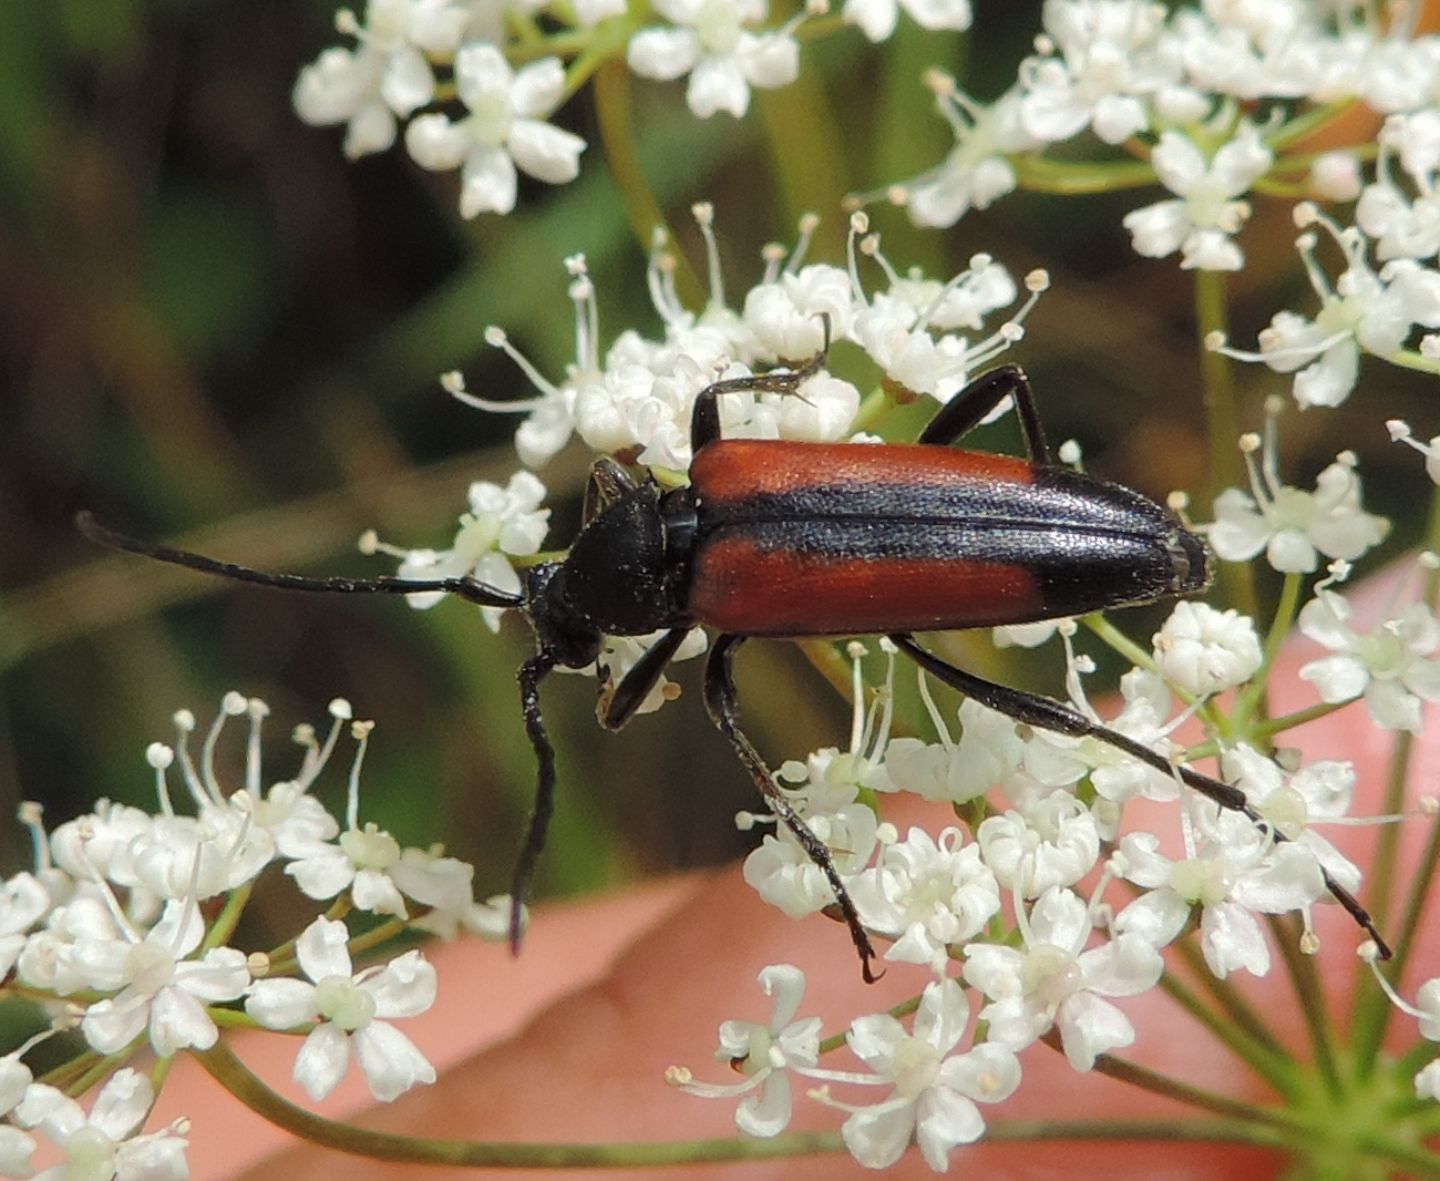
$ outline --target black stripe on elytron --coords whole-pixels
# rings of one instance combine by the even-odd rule
[[[1175,593],[1176,574],[1169,549],[1148,537],[1047,527],[1029,523],[887,521],[880,525],[864,519],[820,519],[733,523],[711,530],[700,544],[700,556],[709,546],[736,543],[753,545],[760,555],[791,556],[814,570],[818,593],[822,593],[826,566],[861,563],[882,569],[887,562],[931,563],[941,579],[946,562],[954,562],[957,578],[968,564],[988,564],[1019,567],[1033,580],[1051,615],[1079,614],[1104,607],[1147,602]]]
[[[1164,539],[1177,527],[1167,510],[1134,491],[1065,469],[1036,469],[1034,483],[1017,483],[979,477],[957,477],[942,483],[838,483],[831,485],[807,485],[783,492],[758,493],[735,498],[705,498],[703,487],[696,490],[699,534],[704,537],[714,529],[750,523],[861,519],[887,529],[892,523],[1008,523]]]

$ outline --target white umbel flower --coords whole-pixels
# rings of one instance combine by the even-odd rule
[[[576,179],[585,140],[544,121],[564,96],[565,74],[558,58],[545,58],[514,71],[496,46],[474,42],[463,47],[455,58],[455,78],[458,95],[470,113],[457,121],[439,113],[417,116],[406,129],[406,148],[420,166],[437,171],[461,169],[460,211],[467,219],[484,212],[508,213],[515,207],[518,169],[539,180],[556,185]]]
[[[788,1070],[810,1071],[817,1065],[822,1018],[812,1017],[796,1020],[806,983],[804,972],[792,965],[784,964],[766,966],[758,976],[763,993],[774,998],[773,1013],[767,1024],[729,1019],[720,1025],[715,1058],[745,1076],[745,1081],[728,1087],[694,1082],[685,1071],[677,1075],[677,1084],[688,1093],[707,1098],[742,1097],[735,1114],[736,1126],[748,1136],[773,1137],[788,1127],[792,1112],[792,1093]]]
[[[670,81],[688,74],[687,103],[696,117],[707,118],[722,110],[739,119],[747,112],[752,88],[771,89],[790,84],[798,75],[799,46],[793,35],[794,23],[774,32],[751,32],[752,27],[762,24],[768,15],[768,0],[656,0],[650,7],[673,26],[644,28],[631,38],[626,56],[631,69],[640,76]]]
[[[1165,966],[1159,952],[1142,936],[1123,933],[1107,943],[1085,951],[1092,932],[1092,922],[1085,902],[1068,889],[1054,888],[1042,895],[1028,912],[1017,914],[1024,941],[1023,949],[976,943],[966,948],[965,980],[985,994],[990,1002],[978,1016],[989,1024],[990,1040],[1017,1052],[1030,1045],[1053,1026],[1059,1028],[1066,1056],[1075,1070],[1089,1071],[1098,1055],[1133,1043],[1135,1029],[1121,1011],[1104,998],[1137,995],[1156,985]]]
[[[1376,166],[1376,181],[1361,191],[1354,215],[1358,226],[1375,242],[1376,256],[1383,261],[1394,258],[1428,259],[1440,252],[1440,191],[1437,187],[1437,172],[1440,168],[1440,112],[1431,106],[1417,112],[1388,117],[1380,136],[1380,156]],[[1415,191],[1412,198],[1394,179],[1393,163],[1397,156]]]
[[[394,141],[398,122],[434,99],[435,79],[427,54],[449,58],[458,46],[466,15],[446,0],[369,0],[363,25],[346,9],[336,21],[342,31],[354,34],[361,43],[353,50],[332,46],[301,72],[292,99],[300,118],[313,125],[348,124],[344,149],[350,159],[387,149]]]
[[[1147,257],[1161,258],[1180,251],[1183,269],[1238,270],[1243,266],[1243,254],[1231,238],[1249,217],[1249,204],[1239,199],[1270,167],[1275,157],[1263,144],[1254,125],[1242,121],[1233,138],[1218,149],[1208,161],[1197,143],[1179,131],[1165,130],[1151,156],[1159,181],[1177,197],[1130,212],[1123,220],[1138,253]]]
[[[1165,6],[1145,0],[1048,0],[1044,7],[1045,46],[1053,52],[1025,60],[1019,72],[1024,90],[1020,114],[1027,132],[1041,140],[1053,143],[1071,138],[1090,125],[1103,141],[1116,145],[1148,127],[1150,116],[1145,100],[1163,88],[1177,84],[1181,75],[1178,54],[1166,51],[1158,42],[1165,23]]]
[[[964,30],[970,27],[973,17],[970,0],[845,0],[841,15],[846,22],[857,26],[872,43],[884,42],[894,33],[897,23],[901,9],[921,27],[928,30]]]
[[[1251,618],[1231,609],[1220,611],[1203,603],[1181,601],[1152,639],[1158,671],[1170,682],[1191,695],[1201,697],[1233,688],[1247,681],[1261,666],[1263,659],[1260,643]]]
[[[1218,335],[1210,345],[1235,360],[1261,361],[1277,372],[1294,373],[1293,394],[1300,407],[1341,405],[1356,385],[1361,352],[1389,359],[1402,351],[1415,326],[1440,327],[1440,275],[1410,259],[1394,259],[1376,272],[1366,260],[1368,241],[1357,227],[1342,228],[1307,202],[1295,209],[1296,223],[1303,227],[1318,225],[1332,236],[1344,255],[1346,267],[1332,285],[1314,257],[1316,233],[1304,232],[1297,241],[1311,285],[1322,305],[1312,320],[1289,310],[1278,312],[1259,336],[1259,349],[1255,353],[1229,348]]]
[[[931,981],[922,995],[912,1034],[893,1015],[875,1014],[855,1019],[846,1038],[851,1049],[875,1075],[834,1075],[842,1081],[894,1087],[888,1098],[870,1106],[847,1105],[821,1094],[822,1102],[851,1113],[842,1128],[844,1143],[856,1160],[867,1168],[884,1168],[896,1162],[914,1139],[928,1164],[936,1172],[946,1172],[950,1153],[957,1145],[972,1143],[983,1135],[985,1124],[977,1104],[1002,1102],[1020,1086],[1021,1067],[1011,1050],[994,1043],[981,1044],[962,1054],[950,1054],[965,1033],[970,1007],[957,980]]]
[[[13,1118],[23,1126],[40,1131],[59,1151],[63,1159],[40,1175],[46,1181],[109,1181],[183,1181],[189,1174],[185,1157],[186,1139],[173,1128],[136,1136],[155,1099],[149,1079],[129,1067],[115,1073],[101,1090],[88,1116],[77,1102],[52,1086],[37,1083],[29,1087]]]
[[[92,987],[104,991],[120,990],[117,995],[89,1005],[80,1027],[89,1046],[101,1054],[117,1054],[148,1028],[151,1046],[159,1057],[168,1057],[185,1048],[210,1049],[218,1039],[218,1029],[205,1006],[237,999],[251,982],[245,954],[235,948],[209,948],[199,960],[188,959],[200,945],[205,928],[193,899],[168,902],[159,923],[142,937],[128,930],[124,939],[76,943],[70,958]]]
[[[878,865],[846,882],[864,926],[895,940],[884,956],[889,961],[922,964],[943,975],[951,948],[974,938],[1000,909],[999,887],[994,873],[983,862],[979,845],[965,842],[960,828],[948,827],[935,837],[915,826],[904,840],[885,844]]]
[[[1173,860],[1158,851],[1158,838],[1148,833],[1129,833],[1120,840],[1124,876],[1148,891],[1118,913],[1113,928],[1118,934],[1137,933],[1161,947],[1179,934],[1195,906],[1201,907],[1200,946],[1208,967],[1221,980],[1236,969],[1262,976],[1270,969],[1269,949],[1256,914],[1277,914],[1303,910],[1325,893],[1325,885],[1313,852],[1297,844],[1270,844],[1259,838],[1234,845],[1217,843],[1199,855]]]
[[[1215,522],[1204,529],[1215,553],[1226,561],[1248,561],[1263,550],[1271,566],[1283,573],[1309,573],[1318,567],[1318,555],[1354,561],[1385,538],[1389,531],[1389,521],[1363,511],[1355,454],[1345,451],[1319,474],[1313,494],[1281,483],[1279,478],[1273,413],[1262,444],[1252,435],[1241,438],[1250,478],[1251,494],[1236,488],[1225,489],[1214,501]],[[1262,459],[1257,466],[1254,456],[1258,445]]]
[[[1358,632],[1352,625],[1352,607],[1340,594],[1322,587],[1300,612],[1298,621],[1301,632],[1331,650],[1329,656],[1307,663],[1298,671],[1301,678],[1314,684],[1323,701],[1337,703],[1363,697],[1372,718],[1379,727],[1419,733],[1421,726],[1421,701],[1440,702],[1440,626],[1426,604],[1415,602],[1368,632]]]
[[[1014,189],[1018,178],[1006,155],[1043,147],[1021,124],[1018,91],[1010,91],[988,106],[980,105],[959,89],[952,77],[934,71],[926,77],[926,83],[936,94],[936,109],[949,124],[957,142],[940,165],[890,190],[891,199],[904,205],[912,221],[919,226],[943,228],[954,224],[971,209],[983,210]]]
[[[987,817],[975,833],[985,861],[1001,885],[1023,897],[1033,898],[1078,881],[1095,866],[1099,856],[1101,838],[1096,819],[1080,800],[1066,791],[1055,791],[1020,810]]]
[[[309,980],[278,978],[256,981],[245,1003],[247,1014],[269,1029],[289,1029],[316,1021],[296,1060],[292,1077],[317,1101],[329,1094],[344,1077],[353,1049],[373,1095],[381,1101],[391,1101],[418,1083],[434,1083],[435,1069],[409,1039],[390,1023],[390,1019],[416,1016],[429,1008],[436,996],[436,973],[417,951],[407,952],[381,968],[353,974],[345,924],[318,918],[300,935],[295,948],[300,967]]]

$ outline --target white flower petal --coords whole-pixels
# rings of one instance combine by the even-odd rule
[[[323,1099],[339,1084],[348,1066],[350,1050],[348,1037],[328,1021],[317,1026],[306,1038],[297,1057],[293,1071],[293,1079],[316,1101]]]
[[[312,984],[297,979],[276,978],[256,981],[245,999],[245,1009],[248,1015],[265,1027],[280,1030],[293,1028],[317,1019],[316,994]]]
[[[413,950],[403,954],[392,961],[380,972],[365,979],[360,985],[375,998],[376,1016],[382,1018],[413,1017],[429,1009],[434,1002],[437,991],[437,974],[434,968],[418,951]]]
[[[482,212],[510,213],[515,206],[517,185],[515,166],[509,154],[501,148],[479,146],[472,149],[462,165],[462,183],[460,201],[460,210],[463,217],[472,218]]]
[[[1091,1070],[1098,1055],[1133,1044],[1135,1037],[1134,1029],[1127,1017],[1115,1006],[1090,992],[1079,992],[1062,1002],[1056,1014],[1056,1024],[1060,1031],[1067,1059],[1077,1071]]]
[[[296,955],[301,968],[310,979],[317,982],[329,976],[341,976],[348,977],[352,975],[351,959],[348,948],[349,932],[343,922],[327,920],[322,917],[315,920],[301,933],[296,944]]]
[[[735,57],[708,56],[700,59],[691,71],[686,96],[688,106],[697,117],[708,118],[721,110],[737,118],[745,116],[750,100],[750,87]]]
[[[630,39],[627,54],[627,61],[631,69],[641,76],[659,80],[674,80],[690,72],[699,58],[700,42],[692,30],[683,29],[651,28],[642,30]]]
[[[567,131],[536,120],[523,119],[515,121],[507,145],[516,165],[527,174],[549,184],[559,184],[571,181],[578,175],[580,154],[586,147],[586,140]]]
[[[510,96],[517,116],[539,120],[543,119],[560,101],[563,96],[565,85],[564,70],[559,58],[549,57],[523,67],[516,73],[510,89]]]
[[[160,989],[150,1005],[150,1041],[158,1057],[172,1057],[178,1050],[193,1047],[204,1050],[213,1046],[218,1038],[218,1029],[202,1004],[186,990],[176,987]]]
[[[391,1101],[418,1083],[433,1084],[436,1078],[434,1067],[405,1035],[387,1022],[375,1020],[353,1034],[356,1053],[372,1094],[381,1101]]]
[[[460,167],[468,150],[469,138],[462,127],[440,113],[416,116],[406,128],[405,141],[407,150],[416,163],[429,170],[450,170]]]
[[[943,1087],[933,1087],[926,1090],[917,1102],[916,1140],[927,1163],[936,1172],[947,1171],[950,1153],[957,1145],[972,1143],[984,1134],[985,1124],[975,1103],[957,1092]]]
[[[91,1109],[88,1122],[114,1140],[123,1140],[139,1127],[149,1112],[154,1100],[154,1093],[148,1077],[130,1068],[125,1068],[113,1075],[100,1092]]]
[[[851,1155],[863,1166],[873,1169],[886,1168],[900,1158],[909,1144],[915,1125],[914,1105],[907,1100],[897,1099],[886,1103],[862,1109],[851,1115],[842,1126],[842,1138]]]

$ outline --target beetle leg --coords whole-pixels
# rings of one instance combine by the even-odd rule
[[[1012,397],[1030,461],[1040,466],[1050,466],[1053,461],[1035,405],[1033,392],[1025,372],[1019,366],[1007,365],[989,371],[978,376],[941,408],[923,431],[918,441],[925,444],[950,445],[966,434],[1007,397]]]
[[[592,465],[585,489],[582,522],[588,523],[607,507],[637,488],[636,481],[619,463],[609,456],[601,456]]]
[[[555,656],[543,648],[520,666],[518,677],[525,728],[537,760],[537,785],[534,805],[523,845],[512,875],[511,886],[511,907],[508,936],[512,954],[518,954],[522,935],[521,925],[524,901],[540,854],[544,846],[553,809],[555,780],[555,754],[542,720],[539,698],[539,683],[555,666]]]
[[[619,682],[603,689],[596,715],[602,726],[610,731],[619,730],[630,720],[649,694],[691,629],[687,626],[672,628],[637,661]]]
[[[733,652],[747,637],[727,633],[717,638],[707,662],[705,677],[705,694],[707,709],[714,724],[729,741],[773,812],[786,825],[811,861],[821,870],[834,892],[862,964],[862,974],[868,984],[880,979],[870,965],[877,956],[853,903],[841,880],[829,850],[803,821],[776,783],[767,765],[738,726],[738,704],[732,669]]]
[[[1269,831],[1276,842],[1288,840],[1249,804],[1244,792],[1235,786],[1174,763],[1156,751],[1112,729],[1089,720],[1080,713],[1049,698],[989,682],[948,663],[919,645],[912,635],[901,633],[889,637],[927,672],[989,708],[1030,726],[1064,735],[1097,739],[1165,774],[1178,775],[1185,784],[1222,807],[1238,812]],[[1365,907],[1321,865],[1320,873],[1328,891],[1375,943],[1381,959],[1391,959],[1391,951]]]
[[[696,398],[692,412],[691,435],[692,454],[696,453],[705,445],[721,438],[717,398],[726,393],[764,393],[795,394],[803,383],[824,369],[827,362],[830,339],[830,320],[828,314],[821,314],[824,327],[824,347],[801,367],[779,372],[771,372],[715,382],[702,389]]]

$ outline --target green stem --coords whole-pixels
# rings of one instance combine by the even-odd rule
[[[834,13],[805,20],[795,29],[794,38],[802,44],[822,39],[845,30],[848,25],[841,13]]]
[[[1265,177],[1258,180],[1251,190],[1269,193],[1268,183],[1270,178],[1295,174],[1302,175],[1307,173],[1321,156],[1329,154],[1332,149],[1327,149],[1323,152],[1309,152],[1288,154],[1276,160]],[[1379,156],[1378,143],[1372,142],[1348,145],[1343,150],[1348,154],[1361,161],[1373,161]]]
[[[204,1070],[247,1107],[279,1127],[320,1146],[379,1160],[472,1167],[544,1168],[628,1168],[688,1165],[717,1161],[775,1159],[844,1151],[839,1133],[797,1133],[766,1139],[721,1139],[650,1143],[576,1144],[507,1143],[410,1137],[356,1127],[317,1116],[282,1098],[263,1083],[221,1042],[210,1050],[194,1054]]]
[[[590,78],[609,62],[619,60],[623,64],[625,40],[616,40],[615,30],[609,29],[606,34],[590,43],[566,71],[564,97],[568,99],[580,91]],[[628,33],[628,26],[623,30]]]
[[[1357,100],[1352,97],[1347,97],[1314,109],[1301,116],[1288,121],[1275,134],[1264,137],[1266,145],[1277,154],[1290,145],[1318,131],[1352,107]]]
[[[347,943],[352,954],[363,953],[405,933],[409,921],[392,917],[359,935],[352,937]]]
[[[1395,1140],[1380,1140],[1373,1136],[1366,1135],[1359,1138],[1357,1147],[1364,1153],[1395,1163],[1403,1168],[1406,1176],[1426,1178],[1440,1178],[1440,1157],[1423,1146],[1408,1144]]]
[[[1122,632],[1101,613],[1093,613],[1082,618],[1080,622],[1114,651],[1135,666],[1153,672],[1156,668],[1152,654]]]
[[[1295,925],[1271,917],[1269,921],[1273,943],[1277,945],[1293,985],[1310,1037],[1317,1067],[1331,1096],[1338,1098],[1343,1090],[1337,1066],[1332,1038],[1332,1027],[1325,1003],[1325,995],[1313,958],[1300,949]]]
[[[76,1080],[86,1075],[96,1063],[102,1061],[101,1055],[93,1051],[87,1050],[78,1054],[75,1058],[62,1063],[43,1074],[37,1081],[52,1086],[69,1094],[78,1094],[72,1088]]]
[[[1240,732],[1245,732],[1245,728],[1265,701],[1269,672],[1284,642],[1291,632],[1303,586],[1303,576],[1297,573],[1287,573],[1283,583],[1280,597],[1265,640],[1261,666],[1246,689],[1239,697],[1232,714],[1233,723]]]
[[[1384,359],[1396,366],[1431,375],[1440,373],[1440,358],[1430,357],[1412,350],[1400,350],[1393,353],[1385,354]]]
[[[917,1011],[921,1001],[921,995],[916,995],[891,1007],[887,1013],[898,1020]],[[822,1056],[844,1047],[847,1043],[847,1033],[838,1033],[822,1040],[819,1045],[819,1052]]]
[[[1157,183],[1154,167],[1148,162],[1132,160],[1097,162],[1060,161],[1039,156],[1022,154],[1007,157],[1017,177],[1017,186],[1024,190],[1064,196],[1098,194],[1152,186]]]
[[[572,58],[586,51],[595,42],[595,32],[591,29],[568,29],[541,38],[519,42],[512,42],[504,48],[506,60],[512,64],[518,66],[548,57]]]
[[[1220,271],[1195,270],[1195,311],[1197,335],[1200,345],[1200,362],[1209,462],[1207,503],[1212,504],[1223,489],[1240,484],[1242,475],[1237,444],[1239,434],[1236,393],[1229,361],[1221,354],[1210,350],[1205,343],[1213,333],[1226,334],[1228,321],[1225,277]],[[1221,564],[1218,580],[1223,599],[1243,613],[1253,617],[1256,613],[1256,595],[1251,564]]]
[[[1355,699],[1336,703],[1321,703],[1275,718],[1252,723],[1246,731],[1252,743],[1265,742],[1276,735],[1290,729],[1328,716],[1352,704]],[[1214,743],[1205,743],[1190,749],[1187,753],[1187,758],[1194,759],[1213,756],[1219,752]]]
[[[158,1059],[151,1068],[150,1079],[153,1093],[157,1096],[162,1089],[177,1059],[173,1056]]]
[[[613,57],[596,71],[593,90],[595,106],[603,152],[633,234],[644,251],[650,251],[656,228],[668,229],[663,212],[640,164],[635,148],[637,141],[631,119],[630,75],[625,60]],[[677,251],[675,281],[682,300],[694,307],[704,307],[707,291],[684,256]]]
[[[227,897],[224,906],[207,932],[198,953],[203,956],[208,951],[226,945],[237,927],[239,920],[252,892],[253,883],[247,883],[232,891]]]
[[[1262,1108],[1179,1081],[1137,1064],[1108,1055],[1101,1055],[1095,1061],[1094,1072],[1197,1108],[1251,1123],[1280,1128],[1295,1128],[1299,1126],[1285,1111]],[[1042,1039],[1053,1048],[1059,1048],[1058,1034],[1054,1030]]]
[[[1292,1146],[1299,1138],[1276,1127],[1258,1124],[1245,1120],[1184,1120],[1180,1121],[1104,1120],[1002,1120],[989,1123],[985,1138],[990,1141],[1033,1142],[1068,1140],[1234,1143],[1280,1149]]]
[[[83,1095],[112,1073],[124,1065],[145,1043],[144,1035],[140,1035],[125,1048],[117,1053],[100,1058],[70,1083],[64,1090],[72,1099]]]
[[[1225,1015],[1218,1014],[1204,1004],[1194,992],[1168,970],[1161,978],[1161,987],[1169,996],[1206,1029],[1208,1033],[1279,1091],[1286,1092],[1291,1082],[1289,1064],[1271,1035],[1248,1005],[1228,1005]],[[1215,978],[1202,963],[1194,969],[1207,984]]]

